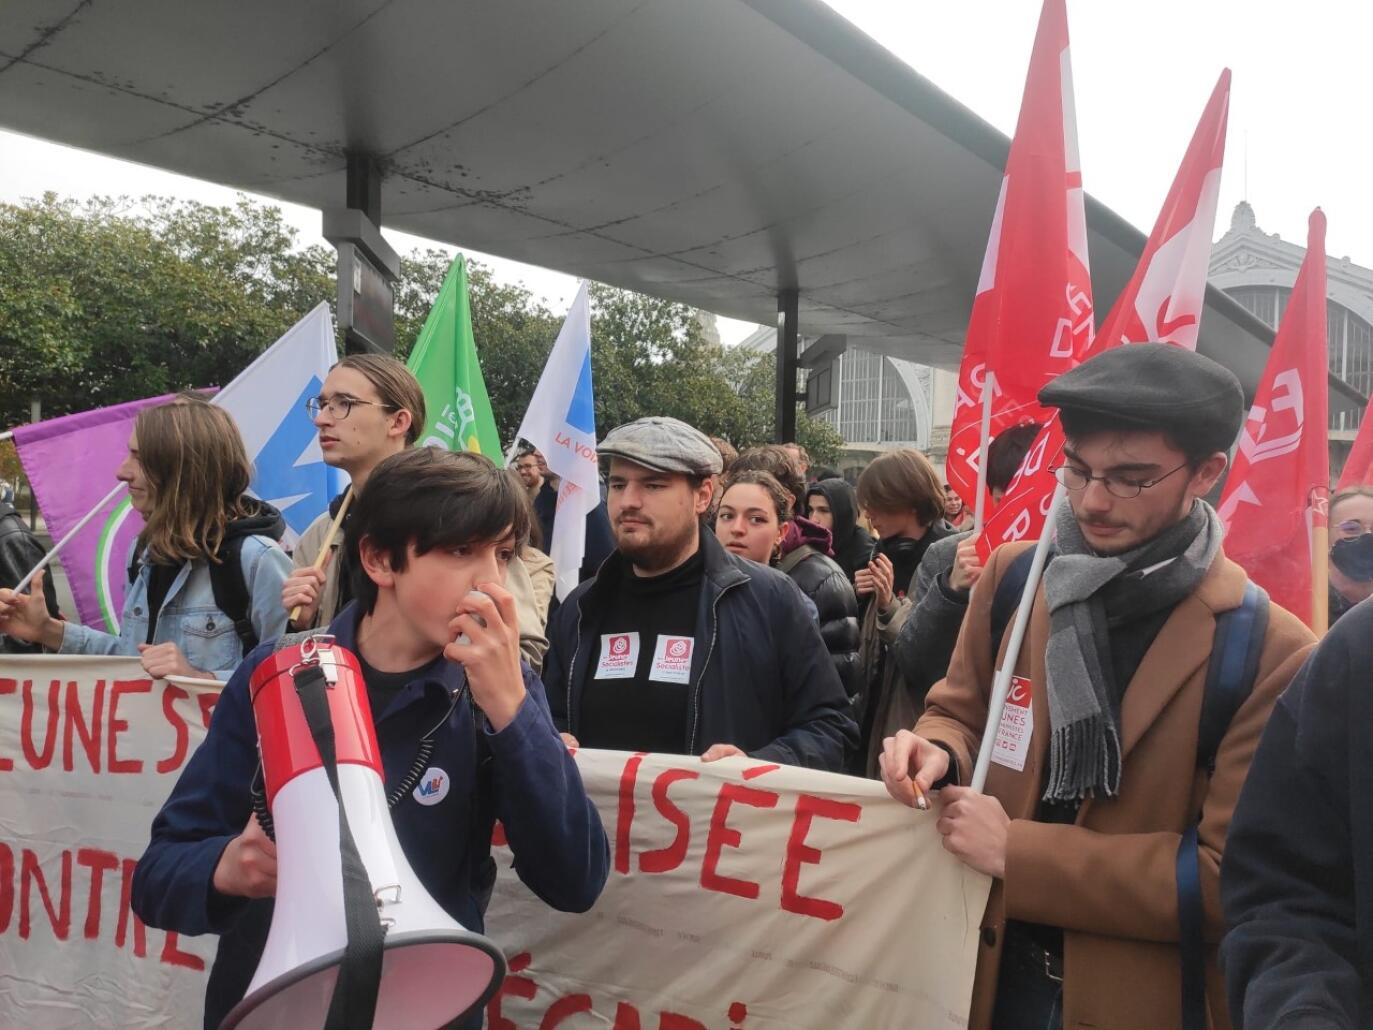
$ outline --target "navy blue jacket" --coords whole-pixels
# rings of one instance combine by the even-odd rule
[[[495,869],[486,857],[494,818],[501,819],[521,880],[547,904],[562,911],[585,912],[598,897],[608,874],[608,844],[598,812],[586,796],[579,774],[551,721],[541,682],[525,665],[526,698],[515,719],[499,733],[474,725],[474,707],[464,698],[453,708],[428,764],[448,772],[452,787],[440,803],[423,807],[409,794],[391,811],[396,833],[411,867],[437,902],[464,927],[479,932]],[[191,758],[172,793],[154,820],[150,844],[135,868],[131,907],[146,924],[190,935],[217,933],[221,938],[206,994],[205,1025],[213,1028],[243,996],[257,966],[270,923],[273,901],[227,897],[212,889],[213,874],[224,848],[246,825],[251,814],[250,785],[258,764],[255,722],[248,688],[253,669],[273,650],[265,643],[247,657],[223,690],[205,740]],[[408,683],[375,718],[388,795],[414,762],[418,742],[451,705],[452,695],[466,682],[461,666],[440,660],[426,677]],[[350,603],[328,627],[340,646],[353,650],[359,611]]]
[[[848,714],[848,699],[804,596],[786,574],[729,554],[710,532],[701,533],[704,567],[690,679],[690,714],[682,754],[701,754],[714,743],[732,744],[756,758],[835,772],[842,770],[846,751],[857,746],[857,727]],[[597,654],[605,592],[630,570],[618,549],[604,562],[597,577],[581,584],[551,617],[547,633],[550,643],[542,672],[555,724],[576,737],[582,695]]]
[[[1228,831],[1221,871],[1221,894],[1228,931],[1221,952],[1235,1030],[1362,1030],[1373,1023],[1373,750],[1368,743],[1373,721],[1373,601],[1366,601],[1345,614],[1321,642],[1275,705],[1253,759]]]

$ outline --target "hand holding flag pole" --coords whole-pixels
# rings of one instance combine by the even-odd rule
[[[311,568],[318,570],[323,568],[329,557],[335,539],[345,517],[354,495],[351,483],[345,492],[337,513],[331,523],[320,550]],[[293,624],[299,616],[303,606],[299,604],[292,608],[288,616],[288,622]]]

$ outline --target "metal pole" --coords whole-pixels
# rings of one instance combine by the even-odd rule
[[[776,413],[775,420],[775,435],[778,443],[794,442],[796,437],[797,376],[799,344],[798,301],[798,289],[790,288],[778,292]]]
[[[981,793],[985,785],[991,758],[1018,657],[1022,647],[1032,609],[1044,568],[1057,514],[1066,496],[1066,489],[1061,483],[1056,486],[1039,540],[1036,546],[1031,566],[1012,627],[1004,659],[995,674],[982,741],[971,783],[972,790]]]
[[[977,489],[976,493],[973,532],[974,536],[980,535],[984,524],[987,487],[987,456],[990,440],[990,427],[995,389],[995,377],[992,369],[988,368],[984,372],[984,381],[982,389],[982,410],[979,441],[979,453]]]

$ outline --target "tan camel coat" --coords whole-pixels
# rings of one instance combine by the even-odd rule
[[[1064,928],[1064,1030],[1167,1030],[1181,1025],[1181,1012],[1175,860],[1180,838],[1200,811],[1199,848],[1208,950],[1207,993],[1212,1026],[1228,1029],[1224,985],[1214,957],[1223,928],[1219,902],[1219,867],[1227,830],[1244,777],[1273,704],[1314,643],[1311,633],[1289,613],[1273,605],[1252,694],[1236,715],[1219,748],[1214,776],[1207,778],[1196,763],[1199,715],[1217,613],[1239,606],[1246,581],[1242,568],[1220,555],[1194,593],[1174,608],[1125,691],[1121,714],[1123,770],[1119,797],[1083,803],[1074,826],[1033,822],[1044,784],[1049,756],[1050,718],[1044,688],[1049,616],[1041,587],[1015,673],[1031,681],[1033,726],[1023,771],[992,763],[985,792],[1000,799],[1011,820],[1004,880],[995,881],[983,922],[969,1030],[986,1030],[991,1025],[1005,920],[1011,919]],[[980,741],[994,672],[990,636],[990,608],[996,584],[1023,545],[1004,546],[993,554],[975,590],[946,679],[932,688],[915,732],[950,746],[959,767],[959,782],[969,783]]]

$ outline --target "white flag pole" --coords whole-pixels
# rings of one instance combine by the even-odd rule
[[[38,572],[48,566],[51,562],[70,541],[79,532],[121,492],[126,488],[126,484],[121,480],[115,487],[68,531],[38,563],[19,582],[13,590],[17,593],[23,593]]]
[[[991,758],[1014,671],[1024,640],[1034,602],[1045,565],[1057,514],[1066,495],[1066,488],[1059,482],[1052,497],[1041,535],[1037,543],[1029,572],[1013,624],[1004,659],[996,671],[981,745],[971,783],[972,790],[981,793],[985,785]]]
[[[984,525],[987,471],[987,452],[989,444],[991,418],[995,387],[995,373],[989,368],[984,371],[984,381],[982,389],[982,408],[979,444],[978,474],[974,521],[972,532],[975,537],[980,534]]]

